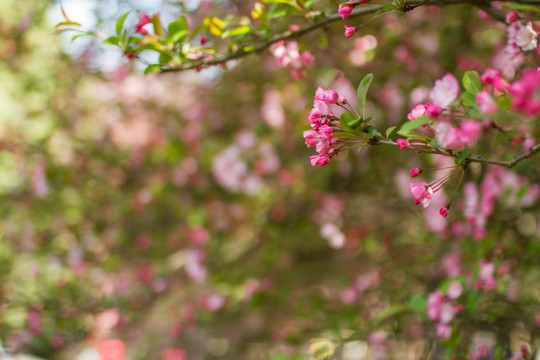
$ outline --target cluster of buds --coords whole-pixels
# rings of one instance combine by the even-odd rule
[[[330,105],[345,101],[335,90],[325,90],[319,87],[316,92],[314,99],[314,107],[309,113],[309,120],[313,130],[308,130],[303,132],[304,139],[308,147],[315,146],[318,154],[310,157],[311,166],[323,166],[328,164],[329,160],[337,154],[335,145],[339,140],[333,137],[334,129],[337,119],[333,115],[329,108]]]
[[[352,12],[354,8],[358,5],[362,4],[367,3],[368,0],[356,0],[352,1],[348,1],[350,2],[340,4],[338,8],[338,12],[341,17],[345,20]],[[347,39],[353,36],[357,31],[360,27],[361,26],[355,26],[345,25],[345,36]]]
[[[281,40],[271,45],[270,50],[276,59],[279,65],[283,68],[291,68],[291,74],[294,79],[299,80],[303,79],[305,77],[304,68],[313,66],[314,58],[310,52],[306,52],[300,53],[297,41],[290,41],[286,42]]]

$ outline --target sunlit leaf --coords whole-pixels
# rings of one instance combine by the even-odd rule
[[[122,32],[125,21],[130,12],[127,12],[118,19],[116,23],[116,31],[117,35],[120,35]]]
[[[362,79],[357,89],[357,96],[363,107],[365,107],[366,103],[366,101],[367,93],[373,79],[373,74],[369,73]]]
[[[222,37],[221,36],[225,30],[225,25],[222,20],[216,17],[206,17],[204,21],[204,23],[208,28],[211,34],[218,37]]]

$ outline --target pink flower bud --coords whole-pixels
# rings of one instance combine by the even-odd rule
[[[329,161],[329,157],[326,155],[312,155],[314,156],[310,156],[310,161],[312,166],[314,167],[319,166],[321,167],[327,165]]]
[[[145,29],[143,27],[148,24],[152,21],[150,16],[146,13],[141,15],[138,22],[135,27],[136,32],[140,33],[140,34],[144,35],[148,34],[148,31]]]
[[[340,4],[338,8],[338,12],[344,21],[353,11],[355,5],[354,5],[346,3],[344,4]]]
[[[514,22],[517,21],[518,17],[518,16],[517,12],[513,11],[509,13],[508,13],[506,17],[506,22],[509,23],[509,24]]]
[[[327,125],[323,125],[319,130],[319,132],[322,138],[327,140],[330,141],[332,140],[333,131],[331,127]]]
[[[342,95],[341,94],[338,98],[337,103],[341,105],[345,105],[349,103],[348,102],[346,98]]]
[[[306,130],[308,131],[304,131],[303,134],[307,147],[310,147],[316,145],[318,136],[317,132],[313,130]]]
[[[207,43],[208,41],[209,40],[205,37],[203,35],[200,39],[200,44],[203,45]]]
[[[414,168],[412,169],[411,169],[409,173],[410,173],[410,176],[414,178],[415,177],[419,176],[423,171],[422,169]]]
[[[441,207],[439,212],[441,216],[443,216],[445,219],[448,215],[448,210],[449,210],[447,206],[443,206],[445,207]]]
[[[403,150],[409,147],[409,145],[410,145],[408,141],[404,139],[398,139],[396,142],[396,143],[399,148],[399,149]]]
[[[426,103],[426,111],[428,115],[430,118],[434,118],[438,117],[441,113],[442,111],[440,107],[436,105],[430,103]]]
[[[345,25],[345,31],[344,33],[346,38],[348,39],[353,36],[354,36],[356,32],[358,29],[358,27],[353,26]]]

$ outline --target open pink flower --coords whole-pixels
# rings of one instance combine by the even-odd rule
[[[479,107],[479,110],[483,113],[492,113],[497,112],[498,109],[496,104],[493,98],[488,92],[485,88],[476,96],[476,101]]]
[[[500,71],[495,69],[489,68],[485,70],[485,72],[480,76],[480,80],[484,83],[491,85],[495,90],[499,91],[503,91],[507,88],[508,84],[502,77]]]
[[[315,146],[318,140],[318,135],[316,131],[312,130],[308,130],[303,132],[303,136],[304,136],[307,147]]]
[[[447,73],[443,78],[436,81],[433,89],[430,93],[430,98],[434,104],[444,109],[448,107],[451,103],[457,99],[459,92],[459,85],[457,80],[453,74]]]
[[[428,207],[433,195],[433,189],[427,184],[424,182],[422,183],[413,183],[409,184],[411,192],[413,196],[414,200],[417,205],[421,203],[424,208]]]

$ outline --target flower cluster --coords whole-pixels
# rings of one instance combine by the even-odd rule
[[[540,67],[536,70],[527,72],[518,80],[511,84],[508,90],[513,98],[512,104],[515,109],[523,111],[529,115],[534,116],[540,114]]]
[[[315,146],[318,155],[310,156],[311,166],[323,166],[328,164],[329,160],[337,154],[335,146],[339,139],[333,138],[334,130],[337,126],[335,118],[330,110],[329,106],[338,103],[343,104],[347,101],[334,90],[325,90],[319,86],[316,92],[314,99],[314,107],[309,113],[309,120],[313,130],[308,130],[303,132],[305,142],[308,147]]]
[[[303,68],[312,66],[314,62],[314,56],[308,51],[300,53],[298,43],[295,41],[291,41],[285,42],[283,39],[271,45],[270,50],[276,59],[279,65],[283,68],[291,68],[291,74],[295,80],[303,79],[305,75]]]
[[[509,25],[507,29],[508,33],[508,40],[505,52],[511,56],[517,55],[520,51],[529,51],[537,48],[538,42],[538,34],[533,28],[531,21],[525,25],[519,21],[516,13],[510,13],[507,17],[507,21]]]
[[[429,295],[427,302],[427,314],[429,319],[437,322],[436,327],[437,335],[441,338],[446,339],[450,337],[452,329],[450,324],[463,309],[463,305],[455,304],[451,300],[457,300],[463,292],[463,286],[461,282],[455,280],[450,283],[446,292],[446,297],[439,289]]]

